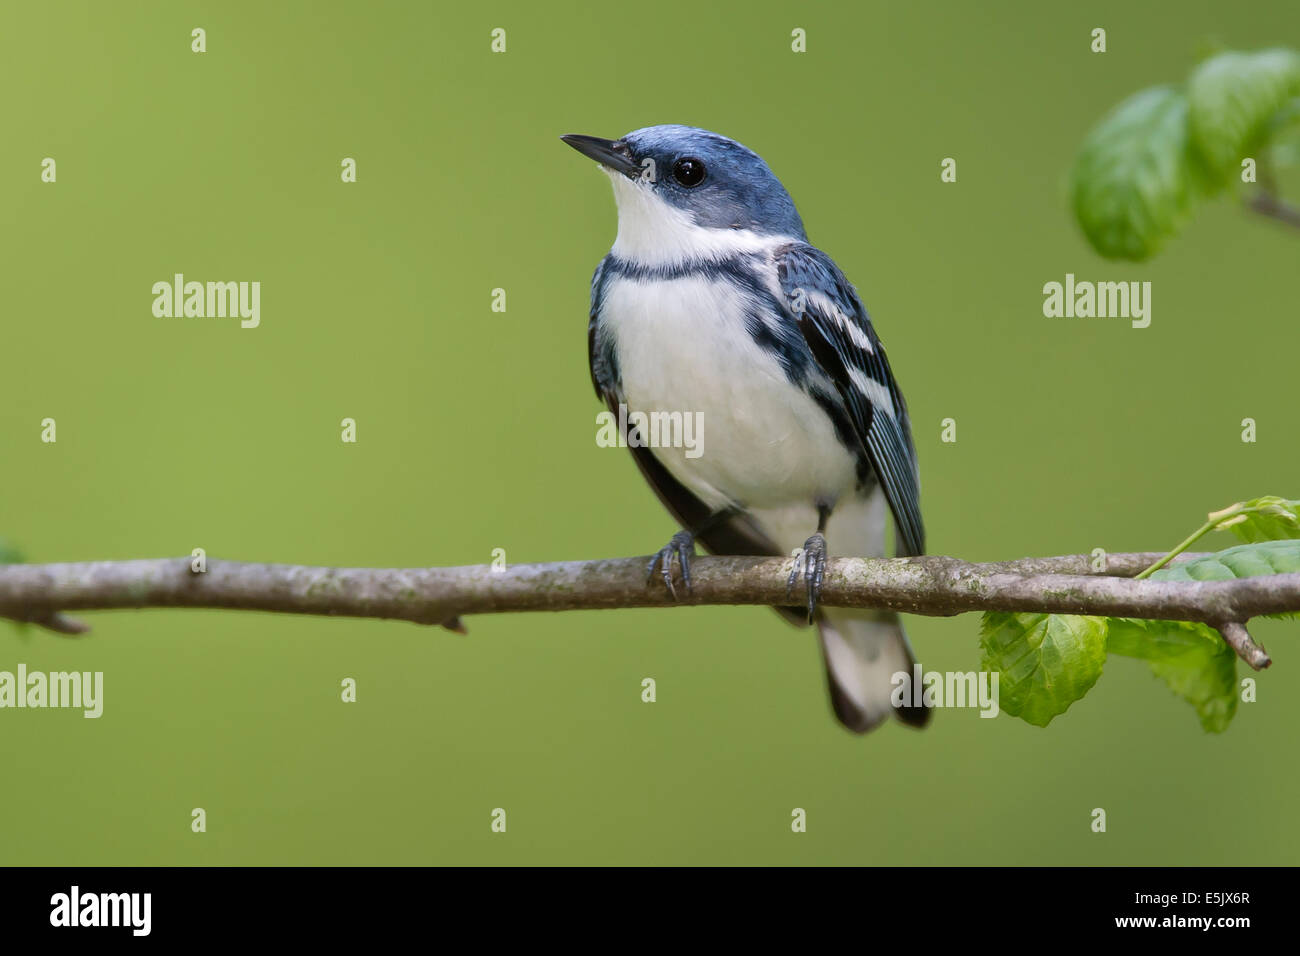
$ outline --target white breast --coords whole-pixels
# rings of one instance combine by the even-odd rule
[[[776,359],[755,344],[744,324],[743,301],[728,282],[701,277],[660,280],[635,280],[619,276],[608,281],[600,320],[612,336],[627,405],[630,411],[700,413],[703,428],[700,457],[688,457],[684,448],[658,447],[652,451],[674,476],[710,507],[807,508],[815,529],[816,501],[835,501],[851,492],[856,482],[855,462],[836,437],[830,419],[810,397],[789,383]]]

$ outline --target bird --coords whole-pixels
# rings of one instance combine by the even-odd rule
[[[787,588],[792,603],[775,610],[796,624],[817,626],[833,714],[850,732],[867,733],[893,715],[906,725],[925,726],[930,711],[894,689],[911,678],[916,658],[896,612],[821,607],[829,541],[839,554],[884,556],[887,513],[892,514],[898,555],[921,555],[925,549],[916,454],[907,407],[876,331],[853,285],[829,255],[810,244],[795,202],[761,156],[738,142],[709,130],[679,124],[640,128],[614,140],[579,134],[563,135],[562,141],[596,163],[612,182],[618,217],[616,239],[592,276],[587,349],[592,385],[611,413],[623,407],[621,421],[654,414],[696,414],[707,428],[708,441],[693,455],[669,442],[652,443],[630,423],[626,440],[641,473],[680,528],[647,564],[647,586],[658,586],[655,570],[674,599],[673,563],[689,592],[696,542],[712,554],[795,556]]]

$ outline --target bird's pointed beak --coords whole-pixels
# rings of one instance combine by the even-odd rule
[[[630,150],[624,142],[577,134],[568,134],[559,137],[566,143],[585,156],[608,168],[634,179],[640,176],[641,168],[633,159]]]

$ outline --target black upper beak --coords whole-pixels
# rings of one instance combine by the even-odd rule
[[[639,178],[642,169],[632,158],[630,149],[621,141],[614,141],[586,135],[570,134],[561,136],[562,140],[582,154],[606,167],[622,173],[630,178]]]

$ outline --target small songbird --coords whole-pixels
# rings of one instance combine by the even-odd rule
[[[701,452],[650,440],[630,424],[624,437],[643,475],[682,528],[649,562],[675,597],[672,564],[678,562],[683,586],[690,588],[690,561],[697,538],[712,554],[798,556],[788,582],[794,606],[776,609],[791,620],[818,624],[834,713],[848,729],[864,734],[894,713],[905,723],[921,727],[930,715],[923,706],[892,705],[895,673],[912,674],[914,658],[900,620],[891,612],[819,607],[829,538],[839,554],[883,556],[887,507],[895,520],[897,553],[917,556],[925,548],[915,453],[907,409],[871,320],[851,284],[829,256],[809,244],[800,215],[784,187],[758,155],[730,138],[678,124],[641,128],[617,140],[567,134],[562,140],[600,165],[612,181],[618,212],[617,239],[593,275],[588,339],[591,374],[597,394],[623,422],[653,415],[699,415],[708,435]],[[802,573],[805,594],[792,597]]]

